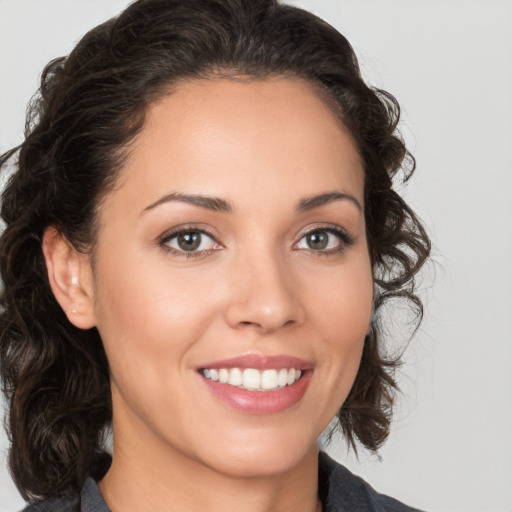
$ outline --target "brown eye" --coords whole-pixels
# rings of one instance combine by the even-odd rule
[[[303,235],[299,241],[294,247],[297,249],[304,249],[312,251],[327,252],[342,250],[353,242],[352,241],[351,237],[345,232],[340,229],[334,228],[317,228]]]
[[[178,232],[168,237],[162,241],[162,245],[163,245],[176,252],[186,252],[190,253],[207,251],[215,249],[218,245],[212,237],[201,231],[186,230]]]
[[[321,250],[326,249],[329,243],[329,234],[325,232],[318,231],[316,232],[308,233],[305,237],[307,246],[311,249],[316,250]]]
[[[178,247],[182,250],[187,251],[194,251],[198,249],[201,244],[202,234],[197,232],[193,232],[189,233],[183,233],[178,235],[176,239]]]

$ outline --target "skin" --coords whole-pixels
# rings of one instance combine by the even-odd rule
[[[167,510],[250,511],[317,511],[317,438],[337,412],[354,382],[371,316],[373,286],[363,211],[364,174],[358,149],[338,119],[307,83],[280,77],[272,80],[238,82],[222,79],[184,84],[149,108],[145,126],[130,148],[130,154],[117,186],[101,204],[99,231],[93,267],[89,256],[77,253],[52,227],[46,232],[43,245],[53,291],[72,322],[81,328],[98,327],[111,367],[114,444],[113,465],[99,486],[111,510]],[[205,363],[247,354],[290,355],[310,362],[314,371],[304,397],[290,408],[275,414],[246,414],[227,405],[212,395],[197,369]],[[163,236],[179,225],[210,232],[194,255],[181,251],[176,240]],[[230,204],[231,211],[217,211],[176,200],[166,201],[163,196],[180,193],[220,198]],[[331,193],[347,195],[304,210],[296,209],[303,199]],[[329,239],[329,249],[312,249],[305,234],[313,230],[321,231]],[[325,231],[327,225],[348,233],[351,243]]]

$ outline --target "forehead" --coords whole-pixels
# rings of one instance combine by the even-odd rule
[[[364,178],[360,155],[352,138],[337,114],[311,85],[298,79],[278,78],[263,80],[233,80],[219,78],[181,84],[148,108],[144,127],[132,144],[119,184],[128,183],[135,193],[134,201],[151,188],[154,196],[167,190],[225,196],[240,194],[277,196],[273,187],[279,187],[280,198],[284,199],[288,194],[307,195],[324,192],[328,189],[347,189],[363,203]]]

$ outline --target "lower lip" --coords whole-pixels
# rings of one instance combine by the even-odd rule
[[[233,408],[246,413],[255,414],[272,414],[282,412],[298,403],[304,395],[311,379],[312,371],[305,371],[299,380],[294,383],[283,388],[269,391],[250,391],[216,381],[211,380],[201,376],[203,380],[213,394],[223,402]]]

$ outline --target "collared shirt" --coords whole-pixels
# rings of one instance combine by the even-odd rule
[[[323,512],[421,512],[417,509],[413,509],[394,499],[378,493],[362,479],[354,475],[343,466],[337,463],[324,453],[320,451],[319,458],[319,495],[322,502]],[[104,500],[97,484],[93,479],[89,478],[85,483],[80,496],[69,498],[58,497],[32,504],[25,508],[23,512],[111,512]]]

